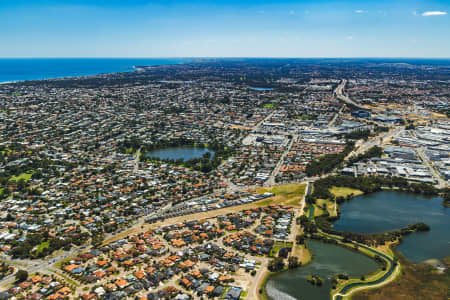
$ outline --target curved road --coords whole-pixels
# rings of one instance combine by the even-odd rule
[[[386,284],[395,278],[395,276],[390,278],[393,273],[397,274],[399,269],[399,264],[394,264],[394,262],[391,258],[384,254],[369,247],[362,245],[357,245],[381,257],[389,262],[389,270],[381,277],[375,280],[367,282],[362,282],[352,283],[347,285],[342,288],[340,292],[334,295],[333,299],[338,300],[342,300],[343,296],[347,296],[358,289],[369,288],[377,286],[377,287]]]
[[[333,295],[333,300],[342,300],[344,296],[348,296],[349,295],[356,290],[381,286],[391,281],[396,277],[391,275],[397,275],[399,268],[400,264],[394,264],[394,260],[390,257],[381,252],[362,244],[353,242],[358,246],[365,249],[374,254],[379,256],[388,262],[389,266],[389,270],[381,277],[375,280],[370,281],[366,282],[361,282],[351,283],[345,286],[337,293]],[[322,234],[329,238],[342,242],[343,238],[332,235],[327,234],[322,232]]]

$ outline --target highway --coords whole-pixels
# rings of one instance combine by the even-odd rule
[[[358,108],[363,110],[367,110],[368,109],[360,105],[352,100],[346,95],[345,95],[343,91],[348,80],[344,79],[342,81],[335,90],[334,93],[337,98],[342,101],[349,105],[352,105]]]
[[[345,109],[346,105],[344,104],[337,113],[333,116],[332,121],[331,119],[328,125],[329,126],[333,126],[336,121],[338,117],[343,111]]]

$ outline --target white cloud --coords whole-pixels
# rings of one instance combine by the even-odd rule
[[[426,11],[428,12],[424,12],[420,15],[425,16],[432,16],[447,15],[447,12],[441,11]]]
[[[358,9],[360,10],[356,10],[353,12],[360,14],[368,12],[365,10]]]

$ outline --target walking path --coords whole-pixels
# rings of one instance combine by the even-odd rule
[[[370,288],[378,287],[386,284],[394,280],[397,276],[401,268],[399,264],[394,262],[393,258],[371,247],[355,242],[352,243],[370,252],[371,252],[375,255],[377,255],[386,261],[389,267],[385,273],[381,277],[371,281],[365,282],[365,281],[350,283],[341,288],[340,291],[333,294],[333,300],[342,300],[346,297],[357,291]],[[339,236],[331,235],[323,232],[319,232],[323,235],[327,237],[335,240],[342,243],[343,238]]]

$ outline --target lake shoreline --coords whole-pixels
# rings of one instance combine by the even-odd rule
[[[404,239],[400,239],[393,243],[389,243],[386,248],[389,249],[390,253],[393,253],[392,259],[396,258],[396,253],[402,254],[402,259],[406,261],[412,265],[417,265],[426,264],[440,270],[440,269],[432,264],[425,261],[414,262],[405,257],[405,256],[398,248],[404,241]],[[404,191],[400,189],[384,188],[380,191],[370,193],[366,193],[357,197],[368,196],[372,196],[377,193],[388,192],[405,194],[404,197],[410,197],[411,195],[417,197],[422,197],[430,201],[438,199],[438,201],[440,197],[434,196],[430,196],[419,194],[412,193],[409,191]],[[275,275],[288,271],[288,268],[279,272],[271,272],[266,275],[267,277],[263,282],[263,286],[259,287],[263,289],[262,299],[270,299],[267,293],[267,285],[269,281],[273,279]],[[385,274],[381,277],[387,276],[382,282],[386,281],[386,283],[396,279],[396,277],[391,279],[392,271],[391,274]],[[314,251],[311,251],[311,258],[310,263],[312,263],[316,258]],[[363,254],[369,257],[373,260],[371,256],[360,249],[357,249],[358,253]],[[341,212],[337,213],[337,217],[332,224],[341,218]],[[338,244],[337,246],[349,249],[350,250],[349,246]],[[439,265],[443,265],[442,260],[438,257],[437,261]],[[355,197],[351,197],[352,198],[347,201],[352,203]],[[381,268],[380,268],[374,273],[380,272]],[[334,289],[329,292],[333,295]],[[298,267],[301,268],[308,266],[306,265]],[[347,291],[349,292],[354,288],[351,288]],[[381,233],[385,233],[387,231],[381,231]],[[420,202],[421,199],[415,199]],[[445,208],[444,206],[440,206],[441,208]],[[360,283],[363,285],[364,281]],[[385,253],[385,250],[381,251]],[[353,279],[356,280],[357,278]],[[343,287],[339,288],[342,289]],[[361,289],[362,287],[358,288]]]

